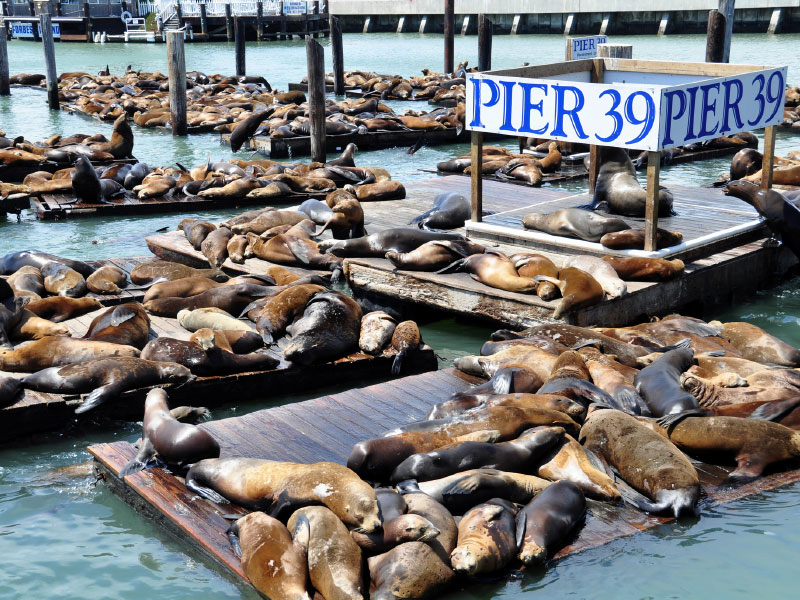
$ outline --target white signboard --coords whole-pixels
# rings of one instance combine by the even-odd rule
[[[608,43],[608,37],[605,35],[592,36],[577,38],[569,38],[571,45],[571,60],[591,59],[597,56],[598,50],[597,45]]]
[[[17,22],[11,24],[11,29],[12,37],[17,38],[34,38],[33,23],[15,23]],[[56,23],[52,23],[53,38],[60,39],[60,24]],[[41,25],[37,24],[38,37],[41,38]]]
[[[468,76],[466,111],[467,129],[518,136],[541,137],[597,145],[604,145],[654,151],[701,141],[736,132],[761,128],[781,122],[786,67],[738,75],[705,79],[692,83],[669,86],[650,84],[599,84],[570,80],[559,80],[557,75],[549,79],[534,79],[476,74]]]
[[[306,14],[306,9],[307,7],[306,0],[283,0],[284,15],[297,15]]]

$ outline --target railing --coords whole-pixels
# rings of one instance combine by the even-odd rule
[[[144,17],[152,13],[158,12],[159,8],[156,2],[146,0],[140,0],[138,3],[138,14]]]

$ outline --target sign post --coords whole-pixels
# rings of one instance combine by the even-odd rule
[[[605,35],[596,35],[598,36],[578,37],[566,37],[566,44],[565,61],[567,61],[593,58],[597,56],[597,46],[600,44],[608,44],[608,37]]]

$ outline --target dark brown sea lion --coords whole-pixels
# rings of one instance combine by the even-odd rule
[[[134,135],[127,121],[127,115],[123,114],[117,118],[114,123],[112,136],[110,141],[103,143],[93,144],[93,148],[101,152],[105,152],[109,153],[116,159],[129,158],[132,154],[134,143]]]
[[[67,365],[76,362],[105,358],[124,357],[139,357],[139,350],[135,347],[100,341],[85,340],[63,336],[46,336],[27,344],[23,345],[13,350],[0,350],[0,370],[18,372],[28,372],[32,373],[47,368]]]
[[[306,554],[301,546],[293,541],[289,531],[280,521],[261,512],[253,512],[234,522],[229,531],[229,536],[236,540],[234,547],[240,549],[242,567],[249,580],[259,592],[269,598],[279,598],[289,600],[311,600],[306,590],[308,577],[307,559]]]
[[[397,325],[396,319],[383,311],[373,311],[363,316],[361,322],[361,326],[359,338],[359,347],[363,352],[374,355],[380,353],[383,348],[392,340],[392,336]]]
[[[338,600],[355,600],[364,598],[364,578],[361,549],[352,538],[347,528],[337,516],[326,507],[310,506],[295,511],[287,522],[287,526],[295,542],[306,550],[310,580],[313,587],[327,599]]]
[[[87,278],[86,285],[91,292],[102,294],[116,294],[121,292],[121,288],[125,287],[127,280],[127,276],[123,270],[113,265],[106,265],[100,268]]]
[[[517,508],[506,500],[495,498],[468,510],[458,524],[459,532],[457,545],[450,557],[453,569],[458,573],[473,576],[490,574],[504,569],[513,559],[517,553],[517,546],[515,533]]]
[[[208,261],[211,269],[219,269],[228,257],[227,245],[232,236],[230,229],[220,227],[209,233],[205,238],[201,244],[201,251]]]
[[[538,282],[549,282],[558,287],[562,295],[562,299],[554,310],[553,319],[559,319],[567,312],[602,302],[604,295],[604,290],[598,281],[591,275],[580,269],[573,267],[569,267],[559,270],[558,279],[540,275],[533,279]]]
[[[491,251],[481,254],[475,254],[459,260],[438,272],[439,273],[449,273],[459,271],[469,272],[472,278],[488,286],[507,291],[522,293],[535,292],[539,284],[532,279],[525,277],[520,277],[510,259],[504,254],[498,252]]]
[[[26,307],[27,310],[42,318],[58,323],[65,321],[102,308],[103,306],[99,301],[93,298],[74,298],[63,296],[53,296],[30,302]]]
[[[408,542],[397,546],[387,553],[368,558],[369,573],[374,589],[369,596],[375,600],[391,600],[403,598],[418,598],[439,597],[456,576],[445,560],[441,559],[430,546],[422,542]]]
[[[760,328],[747,322],[727,322],[722,325],[722,331],[720,335],[731,343],[741,353],[743,358],[756,362],[773,364],[791,367],[800,367],[800,349],[784,342]]]
[[[271,115],[274,110],[267,109],[255,112],[245,119],[239,122],[231,133],[230,138],[231,149],[234,153],[238,151],[247,140],[254,135],[256,131],[262,122]]]
[[[255,321],[257,330],[266,344],[270,344],[282,335],[288,325],[303,313],[308,302],[316,294],[326,290],[323,286],[308,284],[310,285],[298,285],[290,287],[269,298],[260,311]]]
[[[516,543],[519,550],[519,560],[526,565],[542,564],[568,537],[583,520],[586,510],[586,504],[583,492],[576,484],[566,480],[556,482],[543,491],[520,511],[516,514]]]
[[[353,539],[363,551],[373,555],[387,552],[399,544],[413,541],[428,542],[438,536],[440,532],[427,518],[416,514],[401,514],[388,519],[381,506],[383,515],[383,527],[381,532],[369,534],[358,533],[354,531],[350,533]]]
[[[74,270],[87,277],[96,269],[85,262],[73,260],[33,250],[24,250],[6,254],[0,260],[0,274],[9,274],[14,272],[24,266],[33,266],[40,269],[50,262],[56,262],[64,265]]]
[[[469,202],[463,195],[453,192],[439,193],[434,199],[433,207],[410,221],[408,225],[416,225],[422,229],[451,229],[462,227],[465,221],[470,218],[471,207]]]
[[[645,232],[644,228],[617,231],[605,234],[599,241],[605,247],[618,250],[631,249],[644,250]],[[658,228],[656,237],[657,249],[661,249],[676,245],[681,243],[683,239],[682,233],[672,232]]]
[[[743,148],[736,153],[731,160],[730,173],[730,178],[732,181],[739,180],[745,177],[756,173],[762,169],[763,155],[757,149],[751,148]]]
[[[467,240],[438,240],[425,243],[410,252],[402,253],[390,251],[384,257],[399,269],[415,271],[436,271],[446,267],[458,259],[485,252],[485,247]]]
[[[183,466],[208,458],[218,458],[220,453],[219,444],[207,431],[197,426],[179,422],[169,411],[167,392],[161,388],[156,388],[149,391],[145,400],[142,435],[137,455],[118,473],[121,479],[144,468],[148,462],[156,456],[168,465]]]
[[[207,221],[199,221],[195,219],[188,218],[183,220],[179,223],[178,227],[183,230],[186,237],[189,242],[195,250],[200,250],[202,243],[209,234],[216,229],[215,225]]]
[[[680,386],[680,375],[687,370],[692,363],[694,352],[691,348],[678,348],[665,353],[648,366],[641,370],[633,382],[637,391],[646,402],[652,414],[657,417],[661,417],[698,409],[698,405],[694,396],[686,392]]]
[[[176,317],[181,310],[192,310],[213,307],[221,309],[231,314],[239,315],[243,309],[255,299],[270,295],[274,290],[269,286],[243,283],[239,284],[218,286],[186,298],[170,297],[160,298],[146,302],[143,307],[150,313],[159,316]]]
[[[606,256],[602,259],[609,263],[617,273],[620,278],[627,281],[667,281],[682,275],[685,267],[684,262],[678,259],[668,260],[655,258],[621,257]]]
[[[22,390],[22,386],[18,378],[12,377],[0,377],[0,409],[14,404],[20,399],[20,393]]]
[[[530,213],[521,218],[524,227],[541,231],[553,235],[582,239],[588,241],[597,242],[607,233],[629,229],[631,227],[621,219],[601,216],[593,212],[577,208],[565,208],[548,214]]]
[[[87,291],[86,282],[84,278],[80,273],[69,267],[60,263],[55,262],[51,262],[46,264],[41,268],[41,272],[44,279],[44,287],[49,293],[61,296],[77,297],[85,295]]]
[[[23,266],[8,277],[7,281],[13,291],[15,296],[29,296],[33,302],[39,300],[45,292],[43,278],[39,268],[31,266]]]
[[[414,228],[393,228],[359,238],[347,240],[325,240],[319,243],[319,249],[340,257],[373,257],[382,258],[390,251],[401,253],[410,252],[425,243],[434,240],[464,240],[462,235],[453,233],[425,231]]]
[[[96,204],[103,201],[102,186],[97,174],[90,162],[85,156],[80,156],[74,166],[74,170],[72,176],[72,187],[78,200],[83,203],[92,204]]]
[[[238,354],[216,347],[205,350],[195,342],[166,337],[159,337],[147,342],[142,351],[142,358],[153,361],[168,362],[174,362],[185,366],[190,369],[193,374],[200,376],[211,376],[232,374],[245,372],[270,370],[276,367],[280,361],[272,355],[260,353]]]
[[[170,281],[183,278],[194,277],[205,277],[220,282],[227,281],[228,276],[222,272],[216,269],[197,269],[178,263],[166,261],[151,261],[153,262],[142,263],[133,268],[130,274],[130,278],[133,283],[138,285],[156,283],[163,281]]]
[[[592,452],[618,471],[624,481],[637,491],[651,499],[626,497],[627,500],[642,510],[658,514],[670,513],[676,517],[686,514],[696,514],[700,490],[698,475],[691,463],[675,445],[629,415],[616,410],[593,410],[581,429],[580,440],[585,449]]]
[[[284,350],[284,357],[289,361],[307,365],[316,362],[334,360],[357,350],[362,312],[360,306],[352,299],[338,292],[324,292],[315,294],[307,304],[302,316],[286,329],[293,336],[290,343]]]
[[[163,383],[182,383],[195,378],[186,367],[172,363],[159,363],[136,358],[125,358],[121,357],[91,360],[74,363],[61,367],[46,368],[22,379],[24,387],[45,392],[67,394],[72,393],[81,394],[91,392],[76,410],[77,414],[83,413],[115,398],[124,391]]]
[[[150,320],[143,306],[139,303],[126,303],[108,309],[93,319],[84,337],[87,340],[102,341],[136,347],[141,350],[148,341],[150,324]]]
[[[348,526],[358,531],[369,533],[382,528],[377,500],[374,490],[349,469],[339,464],[328,462],[305,464],[243,458],[206,459],[195,464],[186,475],[186,486],[214,502],[223,503],[227,500],[253,510],[267,510],[277,515],[301,506],[322,504],[330,509]]]

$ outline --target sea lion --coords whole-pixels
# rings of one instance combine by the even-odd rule
[[[208,277],[185,277],[152,285],[147,291],[143,299],[143,303],[162,298],[187,298],[201,293],[221,285]]]
[[[711,456],[725,456],[734,458],[738,467],[728,475],[725,481],[729,483],[744,483],[760,477],[765,468],[771,464],[800,457],[800,433],[780,424],[767,421],[733,417],[717,416],[713,417],[688,417],[673,427],[665,428],[650,420],[641,421],[646,427],[668,439],[679,448],[691,454],[707,458]]]
[[[555,483],[544,490],[521,510],[516,514],[516,544],[519,549],[518,557],[523,564],[530,566],[543,563],[583,520],[586,510],[584,494],[579,487],[570,481],[561,480]]]
[[[147,301],[143,307],[150,313],[157,316],[176,317],[182,310],[193,310],[212,307],[220,309],[231,314],[238,314],[255,299],[271,295],[275,290],[268,286],[245,283],[217,286],[195,295],[186,298],[168,297]]]
[[[143,285],[191,277],[204,277],[219,282],[227,281],[229,277],[224,273],[217,269],[196,269],[179,263],[158,260],[139,264],[130,272],[130,278],[133,283],[139,285]]]
[[[637,491],[651,499],[634,497],[628,494],[625,499],[641,510],[657,514],[670,513],[677,518],[685,514],[694,515],[697,511],[696,504],[699,498],[700,489],[698,475],[691,463],[674,444],[638,421],[633,417],[617,410],[592,410],[581,430],[579,441],[585,449],[592,452],[618,471],[624,481]]]
[[[543,275],[556,278],[558,274],[558,270],[554,263],[547,257],[537,254],[532,254],[524,253],[512,255],[510,258],[520,277],[533,278],[538,275]],[[536,294],[544,300],[549,301],[557,298],[558,294],[556,286],[551,282],[538,282]]]
[[[597,257],[586,255],[570,255],[562,262],[561,269],[570,267],[582,270],[590,275],[600,284],[607,296],[611,299],[621,297],[627,293],[627,286],[620,278],[612,267]]]
[[[747,322],[728,322],[722,324],[721,336],[728,341],[741,353],[743,358],[753,361],[791,367],[800,367],[800,349],[784,342],[760,328]]]
[[[121,292],[127,281],[127,276],[123,270],[113,265],[106,265],[100,268],[87,278],[86,283],[89,291],[100,294],[117,294]]]
[[[15,296],[26,296],[30,297],[32,301],[40,300],[45,291],[43,279],[40,268],[31,266],[23,266],[8,277],[7,282],[12,289]]]
[[[604,501],[616,501],[621,497],[612,478],[594,466],[582,446],[571,435],[565,434],[546,452],[533,472],[537,476],[551,481],[568,480],[575,484],[587,495],[593,498]]]
[[[586,352],[581,348],[581,353],[595,385],[613,398],[617,407],[629,414],[635,415],[652,416],[650,410],[646,403],[636,390],[633,384],[634,379],[638,372],[634,369],[630,369],[634,374],[627,377],[623,369],[629,369],[596,351],[592,353]]]
[[[230,229],[220,227],[214,230],[207,235],[201,244],[201,251],[208,261],[211,269],[219,269],[228,257],[227,245],[232,236]]]
[[[14,297],[13,300],[9,299],[0,303],[0,348],[13,348],[9,339],[15,329],[26,315],[33,314],[23,308],[29,302],[29,298],[25,297]],[[11,291],[9,286],[7,291]]]
[[[51,262],[46,264],[41,268],[41,272],[44,279],[44,284],[45,290],[52,294],[62,296],[77,297],[85,295],[87,291],[86,282],[83,276],[75,270],[60,263],[55,262]]]
[[[215,346],[206,351],[195,342],[160,336],[148,342],[142,350],[142,358],[153,361],[172,362],[183,365],[190,369],[193,374],[200,376],[213,376],[274,369],[281,362],[276,358],[268,354],[255,352],[247,354],[236,354]]]
[[[310,506],[295,511],[287,522],[287,526],[295,542],[305,549],[307,557],[309,574],[312,585],[327,600],[360,600],[364,598],[363,581],[362,552],[340,519],[326,507]]]
[[[265,344],[271,344],[284,333],[286,327],[302,315],[310,299],[316,294],[327,290],[322,286],[310,284],[306,285],[297,285],[289,287],[269,298],[260,311],[256,320],[256,327]]]
[[[433,207],[410,221],[408,225],[416,225],[422,229],[434,230],[439,229],[451,229],[462,227],[466,220],[470,218],[471,207],[469,202],[463,195],[452,192],[445,192],[437,195],[434,200]]]
[[[319,231],[315,232],[315,236],[318,236],[330,229],[334,239],[345,239],[362,237],[367,234],[364,225],[364,215],[362,207],[355,196],[343,190],[338,190],[327,195],[326,201],[332,212],[331,216]]]
[[[231,133],[230,138],[231,149],[235,154],[248,139],[254,135],[260,124],[274,112],[274,109],[268,109],[259,111],[253,113],[245,119],[239,122]]]
[[[678,348],[665,353],[648,366],[641,370],[634,380],[636,390],[646,402],[653,416],[659,417],[698,409],[698,404],[694,396],[681,388],[680,381],[681,374],[687,370],[692,363],[694,352],[691,348]]]
[[[311,198],[306,200],[298,207],[298,211],[303,213],[318,225],[323,225],[331,219],[333,215],[333,211],[331,209],[326,203],[316,199]]]
[[[410,252],[425,243],[434,240],[456,240],[463,241],[464,237],[460,234],[420,230],[415,228],[393,228],[359,238],[344,240],[324,240],[319,243],[319,249],[339,257],[373,257],[382,258],[390,251],[401,253]]]
[[[322,504],[328,508],[348,526],[358,531],[370,533],[381,528],[381,521],[375,491],[351,470],[339,464],[328,462],[305,464],[243,458],[220,458],[202,460],[191,467],[186,476],[187,487],[216,503],[232,502],[252,510],[266,510],[276,516],[301,506]]]
[[[525,434],[516,439],[498,444],[475,442],[463,442],[455,444],[426,453],[412,455],[399,464],[390,477],[391,482],[396,483],[411,479],[422,481],[437,479],[465,470],[485,467],[508,471],[521,470],[525,472],[533,469],[537,460],[551,447],[558,442],[564,433],[561,427],[544,427]]]
[[[361,202],[365,202],[404,199],[406,196],[406,190],[404,186],[401,182],[393,180],[385,180],[361,185],[355,188],[356,198]]]
[[[305,235],[301,237],[292,235],[288,234],[279,234],[266,241],[252,233],[247,234],[248,243],[253,255],[269,262],[304,268],[340,271],[342,267],[342,260],[337,257],[322,254],[319,244]]]
[[[736,153],[731,160],[730,173],[730,177],[731,181],[739,180],[762,170],[763,156],[757,149],[751,148],[743,148]]]
[[[369,573],[374,589],[369,596],[374,600],[393,600],[403,598],[418,598],[439,597],[456,576],[446,561],[437,555],[430,546],[422,542],[408,542],[398,545],[389,552],[368,558]]]
[[[483,356],[488,356],[515,346],[533,346],[554,355],[559,355],[570,349],[570,348],[549,337],[545,336],[536,335],[516,339],[484,342],[479,353]]]
[[[245,354],[254,351],[264,346],[261,338],[255,331],[249,330],[215,330],[208,328],[200,328],[191,335],[189,340],[196,343],[206,351],[214,347],[238,354]]]
[[[669,260],[654,258],[622,257],[606,256],[601,258],[611,265],[620,278],[627,281],[667,281],[678,277],[683,274],[685,266],[682,260],[676,259]]]
[[[516,507],[508,501],[499,498],[495,498],[487,502],[474,507],[464,514],[458,526],[459,532],[457,545],[450,557],[452,567],[456,573],[472,576],[489,574],[504,569],[517,554],[517,546],[515,532],[516,528],[515,519],[517,511]]]
[[[178,228],[183,230],[186,238],[195,250],[200,250],[202,243],[208,235],[216,229],[215,225],[207,221],[199,221],[195,219],[188,218],[183,220],[179,223]]]
[[[398,491],[402,492],[402,497],[407,507],[407,514],[421,516],[430,521],[439,531],[439,535],[426,542],[442,560],[449,564],[449,556],[457,545],[458,531],[457,525],[451,513],[438,501],[419,490],[417,486],[408,485],[406,486],[398,486]]]
[[[711,414],[735,416],[744,416],[753,412],[755,403],[763,403],[789,401],[800,397],[800,388],[795,381],[781,381],[768,372],[762,372],[769,377],[760,385],[758,375],[754,375],[745,380],[745,387],[725,387],[714,384],[685,372],[681,377],[681,387],[693,396],[701,408]],[[749,405],[743,411],[742,415],[736,413],[738,405]],[[727,406],[731,410],[724,410]],[[702,415],[702,410],[697,413]]]
[[[618,218],[602,216],[592,212],[578,208],[565,208],[548,214],[530,213],[522,217],[522,223],[525,228],[542,231],[551,235],[582,239],[586,241],[597,242],[607,233],[630,229],[630,225]]]
[[[608,233],[602,236],[599,241],[605,247],[618,250],[631,249],[644,250],[645,232],[644,228],[636,228]],[[656,249],[661,249],[677,245],[681,243],[683,239],[682,233],[677,232],[673,232],[658,228],[656,236]]]
[[[148,341],[150,324],[150,320],[141,303],[126,303],[108,309],[93,319],[83,339],[89,340],[100,341],[132,346],[141,350]]]
[[[80,202],[88,204],[96,204],[105,201],[103,197],[101,182],[94,168],[85,156],[80,156],[75,163],[71,178],[73,191]]]
[[[250,256],[249,251],[249,244],[245,235],[232,235],[227,243],[228,258],[233,262],[239,264],[243,264],[244,260]]]
[[[413,321],[404,321],[396,325],[393,331],[391,341],[392,345],[397,351],[391,369],[391,373],[396,376],[400,375],[403,368],[403,364],[409,353],[418,351],[422,342],[421,335],[417,324]]]
[[[120,357],[83,361],[60,367],[47,368],[21,379],[24,387],[44,392],[67,394],[77,394],[90,393],[76,410],[77,415],[95,408],[105,402],[115,398],[124,391],[163,383],[181,383],[193,380],[194,377],[186,367],[172,363],[154,362],[132,357]]]
[[[118,476],[122,479],[126,476],[139,471],[156,456],[168,465],[181,467],[208,458],[218,458],[220,453],[219,443],[205,430],[196,426],[179,422],[169,411],[167,392],[161,388],[156,388],[149,391],[145,399],[141,441],[136,457],[123,467]]]
[[[131,346],[126,346],[110,342],[86,340],[64,336],[46,336],[27,344],[20,346],[13,350],[0,350],[0,370],[16,372],[27,372],[32,373],[47,368],[67,365],[76,362],[105,358],[124,357],[139,357],[139,350]]]
[[[22,310],[18,321],[10,332],[10,336],[16,340],[37,340],[47,336],[69,336],[70,333],[67,327],[39,317],[27,310]]]
[[[434,405],[426,415],[426,419],[431,420],[462,414],[473,408],[480,408],[492,406],[512,406],[520,408],[540,408],[558,411],[566,414],[578,422],[582,422],[586,414],[586,406],[567,397],[550,394],[516,393],[506,393],[502,394],[486,393],[471,394],[467,392],[463,395],[455,396],[449,400]]]
[[[562,299],[556,307],[553,314],[553,319],[559,319],[567,312],[599,303],[603,300],[604,290],[598,281],[591,275],[580,269],[572,267],[559,269],[559,275],[557,279],[541,275],[537,275],[534,280],[540,282],[545,281],[554,284],[561,291]]]
[[[557,356],[536,346],[512,346],[487,356],[462,356],[453,361],[454,366],[464,372],[475,375],[487,377],[493,377],[499,370],[507,367],[528,369],[534,372],[538,380],[538,387],[536,380],[525,381],[530,385],[525,389],[516,389],[512,391],[525,392],[537,392],[543,382],[548,380]],[[486,386],[497,393],[507,393],[513,390],[507,385],[511,382],[510,378],[507,382],[498,382],[493,386]],[[470,392],[475,394],[475,387]],[[513,373],[509,373],[509,377],[513,377]]]
[[[646,192],[638,182],[633,164],[626,149],[607,146],[601,146],[599,154],[600,165],[594,192],[593,200],[590,206],[591,210],[606,209],[613,213],[629,216],[640,217],[645,217]],[[659,216],[666,217],[672,215],[673,195],[661,185],[659,191]]]
[[[99,301],[93,298],[73,298],[65,296],[53,296],[30,302],[24,307],[29,311],[42,318],[58,323],[74,318],[104,307]]]
[[[384,347],[389,343],[397,326],[397,321],[391,316],[383,311],[373,311],[363,316],[361,322],[361,326],[359,338],[359,347],[364,353],[375,355],[381,352]]]
[[[177,315],[178,322],[183,328],[193,332],[203,328],[208,328],[218,330],[224,330],[252,332],[253,330],[252,326],[242,321],[235,318],[231,315],[223,310],[215,307],[208,307],[191,310],[185,309],[180,310]]]
[[[757,185],[743,180],[729,182],[725,189],[725,194],[734,196],[753,206],[764,219],[770,229],[796,256],[800,257],[800,209],[774,189],[764,190]]]
[[[366,534],[353,531],[350,535],[363,551],[373,555],[385,553],[401,543],[416,541],[427,542],[438,536],[440,532],[427,518],[416,514],[401,514],[388,519],[381,506],[383,515],[383,528],[381,532]]]
[[[311,600],[306,590],[308,577],[307,557],[301,546],[293,541],[289,531],[280,521],[261,512],[253,512],[234,522],[229,531],[229,537],[233,535],[234,548],[241,550],[240,554],[243,570],[254,587],[268,598],[278,598],[288,600]]]
[[[123,114],[116,119],[113,126],[113,130],[111,140],[107,142],[94,144],[91,146],[96,150],[102,152],[106,152],[112,155],[114,159],[123,159],[131,156],[134,144],[134,135],[127,121],[127,115]]]
[[[9,274],[14,272],[24,266],[32,266],[40,269],[48,263],[53,262],[62,264],[76,271],[85,277],[89,276],[96,270],[92,266],[84,262],[65,258],[42,252],[31,250],[24,250],[6,254],[0,260],[0,274]]]
[[[492,251],[488,251],[482,254],[476,254],[463,258],[440,270],[436,273],[449,273],[459,271],[469,272],[472,278],[488,286],[507,291],[522,293],[535,292],[539,284],[535,281],[529,278],[519,276],[511,260],[503,253]]]
[[[485,252],[485,247],[467,240],[438,240],[425,243],[410,252],[402,253],[390,251],[384,257],[399,269],[415,271],[436,271],[446,267],[458,259]]]
[[[362,310],[354,300],[338,292],[322,292],[314,295],[306,305],[303,315],[286,329],[292,336],[290,343],[284,350],[286,360],[306,365],[340,358],[354,351],[358,348]]]
[[[287,210],[273,210],[275,209],[262,212],[254,216],[251,220],[240,223],[233,224],[230,228],[233,234],[242,234],[255,233],[257,236],[273,227],[281,225],[296,225],[308,217],[305,214],[300,212]]]
[[[12,377],[0,377],[0,408],[13,405],[20,399],[20,393],[22,390],[22,386],[18,378]]]

